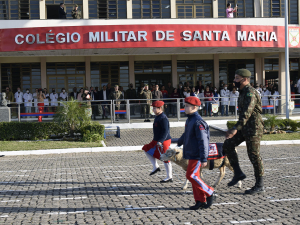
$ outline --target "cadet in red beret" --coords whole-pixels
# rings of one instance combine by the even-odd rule
[[[152,175],[160,171],[161,171],[157,162],[157,159],[160,159],[160,155],[166,152],[166,150],[170,148],[169,147],[171,143],[171,139],[169,126],[169,122],[167,117],[163,111],[164,102],[162,101],[156,101],[152,103],[153,108],[153,112],[156,114],[155,119],[153,125],[153,134],[154,136],[152,141],[148,144],[144,145],[142,149],[144,150],[146,155],[149,159],[153,166],[153,171],[149,174]],[[172,182],[173,182],[172,175],[172,167],[171,162],[167,161],[168,162],[164,162],[165,170],[166,168],[167,177],[159,182],[163,183]]]
[[[185,113],[187,114],[188,118],[185,125],[185,131],[179,139],[178,142],[178,146],[183,145],[183,158],[188,159],[189,161],[186,173],[186,177],[192,184],[194,197],[196,205],[190,207],[191,210],[196,210],[200,208],[208,208],[212,205],[214,196],[213,197],[214,189],[203,182],[200,177],[200,167],[205,167],[207,164],[207,160],[209,149],[209,140],[210,136],[209,127],[207,124],[198,113],[198,109],[201,104],[200,100],[196,97],[193,96],[185,98]]]

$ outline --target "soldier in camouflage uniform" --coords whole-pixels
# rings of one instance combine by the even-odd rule
[[[150,117],[150,110],[151,100],[149,100],[141,102],[145,104],[143,106],[145,118],[144,122],[150,122],[149,115]],[[141,99],[152,99],[152,93],[149,89],[148,91],[148,84],[145,84],[140,93]]]
[[[123,95],[121,91],[118,90],[119,86],[117,85],[116,84],[114,88],[115,90],[111,92],[110,91],[109,99],[112,100],[119,100],[120,98],[120,101],[115,101],[115,110],[119,110],[120,108],[121,99],[123,99]],[[117,122],[119,118],[119,114],[117,114],[116,119]]]
[[[75,19],[81,19],[81,12],[78,8],[78,5],[76,4],[74,9],[73,9],[71,13],[74,20]]]
[[[246,179],[246,175],[241,170],[239,165],[237,152],[235,151],[235,147],[239,145],[244,141],[246,141],[248,155],[251,162],[253,164],[256,181],[255,186],[250,189],[245,191],[245,194],[263,193],[264,191],[263,181],[264,169],[261,156],[260,155],[260,141],[263,134],[263,130],[264,126],[261,114],[262,112],[261,99],[258,92],[249,84],[251,73],[248,69],[240,69],[235,72],[235,77],[234,81],[236,86],[240,89],[240,94],[238,100],[239,119],[235,126],[231,129],[227,131],[226,139],[223,146],[224,151],[228,158],[234,170],[234,176],[231,182],[228,183],[228,186],[233,186],[240,180]]]

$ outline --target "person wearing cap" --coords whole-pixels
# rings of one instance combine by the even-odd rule
[[[155,117],[153,125],[153,139],[150,143],[143,146],[142,150],[144,150],[146,155],[152,164],[153,165],[153,169],[149,176],[161,171],[157,162],[157,159],[160,159],[160,155],[166,152],[169,147],[171,143],[171,139],[169,125],[169,121],[167,117],[163,111],[164,105],[164,101],[155,101],[152,103],[153,109],[154,114],[155,112]],[[159,182],[163,183],[173,182],[172,175],[172,167],[171,162],[164,162],[165,170],[166,168],[167,177]]]
[[[192,184],[194,197],[196,204],[190,207],[191,210],[196,210],[205,208],[209,208],[212,204],[214,199],[214,189],[206,184],[204,182],[200,177],[200,168],[207,166],[207,160],[209,149],[209,144],[210,134],[209,127],[203,119],[198,113],[198,109],[202,102],[195,96],[185,97],[185,112],[188,118],[187,118],[184,132],[178,141],[178,146],[183,145],[183,157],[189,161],[186,173],[186,177]]]
[[[115,100],[115,110],[113,111],[118,110],[120,109],[120,105],[121,101],[119,100],[123,99],[123,96],[122,92],[118,90],[119,88],[119,86],[117,85],[114,86],[114,91],[110,92],[109,99],[110,100]],[[119,119],[119,114],[117,114],[116,117],[116,121],[120,120]]]
[[[140,93],[141,99],[148,99],[145,101],[141,103],[144,103],[143,108],[144,118],[145,118],[144,122],[150,122],[150,118],[149,120],[150,114],[150,108],[152,96],[152,92],[149,90],[148,89],[148,84],[145,84],[143,88],[142,88]]]
[[[75,4],[74,8],[71,13],[74,20],[75,19],[81,19],[81,12],[82,11],[78,10],[78,6],[79,5]]]
[[[235,80],[234,78],[235,85],[239,90],[238,107],[239,119],[233,128],[227,131],[226,135],[226,139],[224,143],[223,148],[234,170],[234,176],[231,182],[228,183],[228,186],[233,186],[239,181],[245,179],[246,175],[240,169],[237,153],[234,148],[246,140],[247,152],[250,160],[253,165],[256,182],[254,186],[250,189],[245,191],[245,194],[253,194],[265,192],[263,183],[264,169],[261,156],[260,155],[260,141],[263,134],[263,122],[261,114],[262,112],[262,105],[260,95],[250,84],[251,72],[246,69],[240,69],[235,72]]]

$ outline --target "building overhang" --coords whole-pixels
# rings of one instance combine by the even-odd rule
[[[284,18],[240,18],[238,19],[161,19],[157,20],[153,19],[149,20],[35,20],[26,21],[22,20],[14,21],[7,21],[0,25],[0,57],[31,56],[62,56],[133,55],[208,54],[249,53],[275,53],[284,52]],[[293,25],[289,25],[289,45],[291,54],[298,56],[300,52],[299,35],[299,26]]]

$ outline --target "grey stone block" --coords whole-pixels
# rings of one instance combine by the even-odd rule
[[[0,107],[0,122],[10,122],[11,120],[11,109],[8,107]]]

